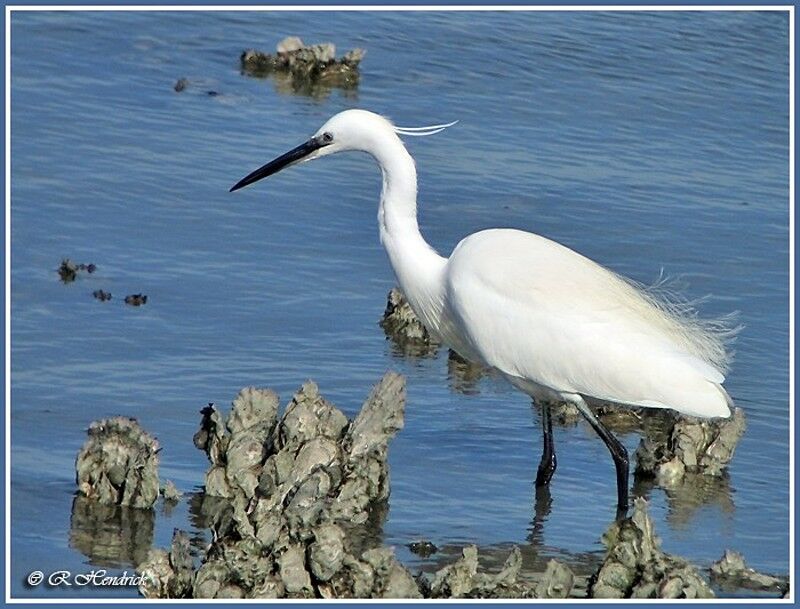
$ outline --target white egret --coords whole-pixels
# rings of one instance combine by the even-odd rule
[[[384,178],[378,213],[380,236],[401,288],[415,312],[433,335],[464,357],[499,370],[512,384],[542,404],[544,448],[536,479],[537,487],[548,486],[556,464],[548,402],[559,399],[574,404],[604,441],[613,458],[617,472],[618,509],[625,511],[628,503],[628,457],[625,447],[605,428],[585,402],[585,396],[636,407],[668,408],[697,417],[729,417],[733,402],[722,386],[730,357],[725,344],[732,331],[719,322],[702,322],[688,304],[674,304],[623,278],[569,248],[535,234],[513,229],[488,229],[465,237],[448,258],[439,255],[422,237],[417,222],[417,180],[415,164],[398,135],[429,135],[451,125],[401,129],[382,116],[363,110],[346,110],[332,117],[309,140],[251,173],[230,189],[237,190],[294,164],[345,151],[368,152],[377,162]]]

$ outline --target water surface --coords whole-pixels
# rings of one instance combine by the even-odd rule
[[[585,424],[555,430],[560,467],[553,481],[550,513],[536,518],[533,485],[541,440],[538,416],[526,397],[490,378],[468,393],[453,391],[444,350],[432,358],[398,356],[376,323],[394,278],[376,232],[379,174],[367,156],[345,155],[290,171],[232,196],[227,190],[238,178],[305,139],[331,115],[348,107],[369,108],[408,126],[461,120],[441,135],[407,142],[420,170],[420,226],[431,244],[445,254],[468,233],[495,225],[545,234],[636,280],[651,282],[663,271],[686,278],[689,298],[713,295],[701,308],[710,317],[738,310],[745,325],[726,387],[747,414],[748,428],[726,478],[710,483],[699,500],[649,490],[651,512],[665,548],[706,567],[729,547],[741,552],[755,569],[788,572],[789,465],[788,326],[788,22],[786,14],[762,12],[692,13],[531,12],[527,13],[14,12],[11,31],[12,89],[12,592],[14,596],[134,595],[134,590],[27,589],[23,579],[32,569],[84,571],[104,561],[74,534],[84,526],[80,506],[74,510],[74,460],[90,421],[119,413],[137,417],[162,443],[162,475],[187,492],[200,483],[207,464],[190,440],[206,402],[226,405],[244,385],[272,386],[286,401],[305,379],[314,378],[325,396],[352,415],[386,368],[408,376],[406,426],[391,445],[392,497],[383,537],[409,565],[415,560],[403,544],[424,537],[445,548],[471,543],[502,549],[518,543],[531,553],[582,560],[601,552],[600,536],[614,517],[614,467],[602,443]],[[285,35],[367,49],[358,90],[301,97],[239,73],[238,54],[250,46],[270,50]],[[167,546],[174,526],[198,531],[186,503],[137,522],[137,543]],[[54,271],[63,257],[97,264],[98,272],[65,286]],[[122,298],[138,291],[150,296],[143,308],[125,307]],[[90,297],[99,287],[114,294],[106,304]],[[632,453],[640,437],[630,432],[621,438]],[[190,88],[176,94],[173,84],[188,77]]]

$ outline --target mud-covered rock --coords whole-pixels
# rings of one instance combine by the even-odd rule
[[[634,503],[632,515],[611,525],[603,537],[607,550],[606,556],[600,568],[593,578],[589,590],[589,596],[595,598],[710,598],[714,596],[709,586],[693,567],[683,559],[663,552],[660,548],[660,540],[656,537],[652,522],[647,511],[647,502],[638,497]]]
[[[93,422],[88,429],[88,437],[76,458],[76,482],[80,493],[86,497],[104,504],[128,506],[138,508],[151,508],[159,495],[158,459],[159,443],[143,429],[135,419],[118,416]]]
[[[687,473],[700,473],[712,476],[719,476],[733,457],[735,448],[745,429],[745,415],[741,408],[735,407],[731,417],[724,419],[703,419],[682,416],[674,418],[674,423],[664,439],[651,436],[643,438],[636,452],[636,475],[653,476],[659,485],[669,488],[679,484]]]
[[[711,578],[719,585],[724,588],[736,590],[744,588],[757,591],[774,592],[779,598],[789,593],[789,582],[787,577],[779,577],[758,572],[747,566],[743,556],[737,552],[730,550],[726,550],[722,557],[710,567]]]

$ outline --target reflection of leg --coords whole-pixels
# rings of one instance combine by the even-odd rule
[[[542,525],[550,514],[552,506],[552,500],[550,491],[548,486],[542,486],[535,489],[535,505],[534,524]]]
[[[528,537],[530,543],[537,547],[543,546],[544,528],[545,524],[551,512],[552,502],[549,486],[537,486],[535,489],[535,495],[534,512],[530,534]]]
[[[605,443],[614,461],[617,475],[618,507],[618,517],[624,516],[628,506],[628,485],[629,463],[627,450],[595,416],[581,396],[576,394],[565,396],[574,404]]]
[[[548,486],[557,466],[552,429],[552,420],[550,410],[550,402],[544,401],[541,408],[542,416],[543,440],[543,451],[537,474],[536,483],[537,488]]]

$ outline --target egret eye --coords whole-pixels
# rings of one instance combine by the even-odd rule
[[[333,139],[333,135],[329,132],[324,132],[321,137],[322,142],[326,144],[332,143]]]

